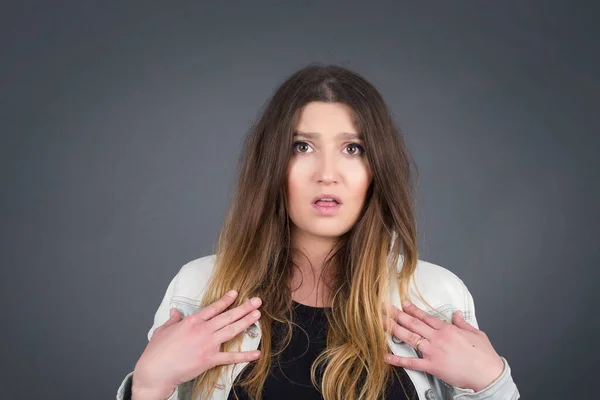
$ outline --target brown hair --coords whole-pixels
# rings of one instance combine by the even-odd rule
[[[275,92],[252,127],[245,141],[239,165],[237,186],[218,240],[215,269],[202,301],[203,306],[212,303],[233,287],[240,292],[234,307],[253,295],[263,298],[261,324],[262,329],[261,358],[245,366],[250,369],[238,383],[253,399],[261,399],[262,390],[276,352],[271,342],[274,321],[287,323],[288,331],[282,347],[291,341],[292,309],[290,282],[293,264],[285,186],[287,166],[292,155],[293,135],[298,115],[303,106],[312,101],[345,103],[353,110],[356,127],[364,135],[366,155],[373,177],[362,212],[354,226],[339,239],[339,244],[323,266],[335,268],[331,284],[332,306],[327,313],[329,325],[326,350],[318,357],[311,369],[312,380],[327,400],[348,398],[377,399],[384,391],[391,373],[399,369],[384,362],[384,354],[389,353],[384,326],[382,304],[389,302],[389,286],[392,279],[397,280],[401,299],[408,298],[408,281],[412,276],[418,260],[415,218],[413,214],[414,186],[410,155],[382,97],[376,88],[357,73],[340,66],[309,65],[290,76]],[[211,393],[225,367],[218,366],[202,374],[194,380],[192,398],[201,393]],[[223,351],[240,349],[242,335],[222,345]],[[321,364],[322,382],[318,387],[316,374]],[[399,273],[397,267],[401,254],[403,264]]]

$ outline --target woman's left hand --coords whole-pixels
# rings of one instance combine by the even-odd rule
[[[477,392],[486,387],[501,375],[505,366],[501,357],[497,354],[485,333],[466,322],[459,310],[454,314],[452,323],[445,322],[425,312],[413,304],[403,304],[404,312],[392,305],[387,314],[385,323],[394,335],[414,348],[421,337],[418,349],[422,354],[424,358],[404,357],[388,354],[385,359],[389,364],[423,372],[436,376],[452,386],[472,389]]]

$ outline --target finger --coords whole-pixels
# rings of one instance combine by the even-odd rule
[[[238,294],[236,290],[231,290],[225,294],[222,298],[207,306],[202,308],[193,315],[194,319],[198,318],[205,321],[212,318],[217,315],[221,313],[229,307],[235,300]]]
[[[415,370],[417,371],[428,372],[430,365],[429,361],[425,359],[418,358],[412,357],[403,357],[391,354],[387,354],[385,357],[385,361],[389,364],[407,369]]]
[[[404,312],[409,314],[419,319],[434,329],[438,330],[443,328],[447,323],[433,316],[422,310],[412,303],[405,301],[403,305]]]
[[[260,358],[261,352],[259,349],[254,351],[234,352],[219,352],[213,356],[213,361],[214,365],[235,364],[245,362],[250,362]]]
[[[414,333],[400,325],[395,321],[389,317],[387,317],[387,327],[391,327],[391,333],[399,339],[408,344],[414,348],[417,342],[421,337],[419,334]],[[430,343],[425,337],[419,344],[419,351],[425,354]]]
[[[171,325],[178,322],[182,320],[183,318],[180,312],[177,308],[171,308],[170,311],[170,317],[165,323],[165,325]]]
[[[408,314],[399,310],[395,315],[394,321],[410,331],[415,333],[425,338],[431,338],[435,331],[436,330],[418,318],[414,316]]]
[[[475,333],[480,332],[480,330],[474,327],[465,320],[460,310],[459,310],[454,313],[453,320],[453,324],[458,327]]]
[[[216,331],[236,321],[250,313],[254,310],[258,308],[262,303],[261,298],[255,297],[251,299],[232,309],[218,315],[212,318],[209,322],[213,330]]]
[[[223,343],[228,341],[232,339],[242,332],[260,318],[260,310],[254,310],[243,318],[233,323],[229,324],[218,330],[214,334],[214,339],[219,343]]]
[[[168,320],[156,329],[158,331],[159,329],[163,329],[175,324],[183,319],[178,309],[176,308],[171,308],[170,311],[170,316]]]

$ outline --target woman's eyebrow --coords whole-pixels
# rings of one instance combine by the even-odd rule
[[[346,132],[341,132],[336,135],[336,138],[341,139],[355,139],[364,140],[364,136],[360,133]],[[307,132],[297,131],[292,135],[295,137],[303,137],[309,139],[317,139],[321,137],[321,134],[316,132]]]

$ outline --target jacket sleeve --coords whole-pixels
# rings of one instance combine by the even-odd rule
[[[510,367],[506,359],[502,357],[504,364],[504,370],[498,378],[485,388],[477,392],[471,389],[467,389],[445,385],[450,392],[450,397],[454,400],[516,400],[520,398],[520,394],[517,387],[512,378]],[[462,284],[465,303],[464,314],[465,320],[478,329],[478,325],[475,313],[475,308],[473,298],[470,292],[464,283]]]
[[[148,341],[150,340],[155,329],[165,323],[169,318],[169,313],[171,306],[171,302],[179,274],[177,274],[171,281],[155,314],[153,324],[147,335]],[[131,393],[133,370],[125,377],[117,391],[116,400],[131,400]],[[172,395],[167,400],[176,400],[178,397],[178,388],[176,388]]]

